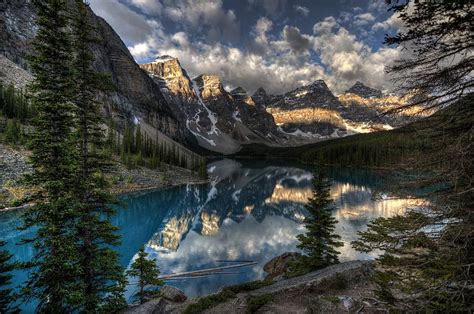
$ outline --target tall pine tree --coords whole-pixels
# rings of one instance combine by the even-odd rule
[[[118,262],[118,254],[110,247],[119,244],[119,237],[116,233],[117,228],[111,223],[111,216],[115,214],[115,210],[109,205],[116,200],[110,193],[106,192],[107,184],[103,177],[108,164],[106,160],[106,137],[101,126],[102,121],[99,104],[96,99],[97,95],[106,90],[103,82],[108,79],[98,73],[92,68],[93,56],[89,47],[94,43],[93,29],[88,18],[86,4],[81,0],[75,0],[75,14],[72,21],[74,37],[74,51],[76,55],[72,65],[74,81],[74,101],[76,108],[79,155],[79,164],[75,192],[80,203],[75,234],[80,255],[79,262],[81,272],[80,279],[84,289],[84,311],[89,312],[95,312],[105,307],[108,311],[112,310],[110,303],[123,305],[124,301],[111,300],[111,295],[116,295],[119,299],[124,287],[120,283],[124,281],[123,269]]]
[[[301,234],[297,237],[299,241],[298,248],[302,249],[305,254],[300,262],[302,266],[308,270],[316,270],[339,262],[338,257],[339,253],[335,248],[340,247],[344,244],[339,241],[340,237],[334,233],[335,227],[337,220],[331,215],[331,211],[334,210],[333,202],[330,197],[330,184],[327,178],[319,171],[313,178],[313,196],[308,201],[305,207],[309,214],[304,221],[305,226],[307,230],[306,234]]]
[[[34,52],[29,58],[31,68],[35,78],[31,85],[31,99],[37,111],[37,115],[33,121],[34,127],[31,137],[31,163],[34,171],[28,177],[28,182],[35,187],[31,199],[34,205],[25,213],[23,228],[35,227],[37,231],[34,238],[24,240],[33,243],[35,250],[30,266],[32,266],[31,273],[23,288],[23,295],[29,298],[39,299],[38,311],[54,313],[74,311],[80,305],[82,286],[76,279],[80,271],[77,262],[79,253],[76,249],[74,226],[78,206],[74,192],[77,170],[77,153],[73,139],[74,118],[71,100],[73,83],[71,79],[70,62],[72,56],[65,2],[60,0],[36,0],[32,2],[36,6],[38,31],[33,44]]]

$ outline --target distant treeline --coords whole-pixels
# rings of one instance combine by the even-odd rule
[[[0,137],[3,141],[12,145],[22,145],[26,144],[25,125],[29,119],[35,115],[35,110],[29,103],[27,100],[26,93],[21,89],[17,89],[11,84],[6,86],[0,81],[0,117],[4,117],[0,121]]]
[[[144,132],[142,132],[139,124],[127,123],[122,136],[116,129],[115,122],[111,119],[109,123],[107,143],[111,150],[120,157],[122,161],[127,167],[132,168],[138,166],[143,166],[154,169],[165,164],[177,166],[188,169],[199,174],[201,177],[205,177],[207,172],[206,163],[206,159],[198,155],[191,152],[186,152],[173,142],[160,141],[157,134],[155,138],[151,138]]]

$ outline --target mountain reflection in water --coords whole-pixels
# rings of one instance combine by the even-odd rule
[[[304,205],[311,194],[311,172],[300,166],[271,166],[263,162],[242,162],[230,160],[221,160],[209,164],[208,168],[212,180],[211,184],[182,186],[151,192],[130,194],[122,197],[127,206],[118,210],[113,222],[119,226],[122,242],[118,248],[121,264],[125,267],[129,266],[141,245],[146,244],[146,251],[156,258],[162,274],[166,274],[229,265],[221,261],[256,261],[256,265],[234,269],[223,274],[184,280],[169,280],[168,284],[175,285],[191,297],[217,292],[222,286],[263,278],[263,265],[272,258],[287,251],[296,251],[296,236],[304,231],[303,221],[306,213]],[[340,260],[373,258],[368,255],[355,252],[350,244],[372,219],[382,216],[386,217],[402,213],[404,209],[414,201],[387,199],[373,200],[374,190],[381,187],[381,179],[365,170],[347,169],[328,169],[327,173],[333,183],[331,194],[337,206],[334,215],[339,222],[335,231],[340,234],[345,245],[341,248]],[[21,238],[31,236],[33,231],[18,231],[21,212],[0,213],[0,236],[7,241],[7,247],[17,261],[27,261],[33,256],[33,248],[27,245],[17,245]],[[13,278],[15,286],[26,280],[28,273],[16,270]],[[22,310],[29,313],[35,308],[31,305],[25,305]],[[132,293],[130,284],[128,296]]]
[[[304,206],[311,194],[311,172],[301,167],[261,166],[229,160],[221,160],[210,164],[208,168],[213,181],[210,185],[179,187],[173,189],[129,196],[125,200],[132,206],[120,212],[117,222],[122,227],[124,239],[130,237],[130,233],[124,230],[132,227],[127,222],[130,211],[143,211],[149,214],[143,227],[150,223],[155,225],[147,240],[138,239],[130,241],[131,248],[124,247],[124,252],[136,252],[139,244],[146,242],[147,252],[158,260],[161,272],[166,274],[228,265],[217,261],[234,260],[252,260],[259,264],[248,268],[236,269],[235,273],[183,280],[174,280],[172,284],[182,289],[190,296],[203,295],[217,291],[223,286],[264,277],[263,266],[270,259],[284,252],[296,250],[296,236],[304,231],[303,221],[306,213]],[[401,213],[414,201],[395,199],[373,200],[373,190],[380,185],[380,179],[364,170],[330,169],[328,174],[332,181],[331,195],[338,207],[333,213],[339,222],[335,231],[342,236],[341,260],[373,258],[369,255],[358,253],[351,248],[350,242],[357,238],[357,232],[364,229],[370,220],[382,216],[386,217]],[[133,256],[122,256],[130,262]],[[127,213],[127,218],[121,216]]]

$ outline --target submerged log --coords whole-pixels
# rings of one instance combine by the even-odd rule
[[[248,266],[255,265],[258,263],[256,262],[250,261],[248,262],[225,266],[211,268],[192,271],[189,271],[164,275],[158,276],[160,277],[157,278],[166,280],[167,279],[173,279],[181,277],[201,277],[209,275],[218,274],[226,274],[222,271],[226,270]]]

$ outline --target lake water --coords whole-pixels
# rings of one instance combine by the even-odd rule
[[[151,257],[156,258],[162,274],[167,274],[230,265],[230,261],[256,261],[255,265],[232,269],[223,273],[205,277],[171,280],[166,282],[183,290],[190,297],[204,295],[218,291],[222,286],[264,278],[263,265],[272,258],[288,251],[296,251],[297,235],[304,232],[303,221],[305,214],[304,204],[311,195],[311,171],[300,165],[289,166],[270,165],[266,162],[221,160],[209,164],[208,169],[213,180],[212,184],[182,186],[153,192],[131,194],[121,198],[129,205],[125,208],[120,208],[113,222],[121,228],[122,244],[117,248],[121,255],[120,262],[125,267],[129,266],[140,246],[144,244]],[[374,257],[358,253],[351,248],[350,242],[357,238],[357,232],[366,228],[367,223],[377,217],[401,214],[410,201],[385,197],[391,192],[381,190],[383,182],[381,178],[365,170],[349,169],[328,169],[327,173],[333,183],[331,194],[337,206],[333,213],[338,221],[336,232],[342,237],[341,260],[369,259]],[[16,245],[21,238],[31,235],[32,231],[18,231],[20,212],[0,212],[0,238],[7,241],[7,247],[17,261],[28,261],[34,253],[30,245]],[[14,275],[14,282],[17,286],[26,279],[28,273],[16,271]],[[33,304],[22,306],[25,312],[33,311]],[[130,287],[127,292],[128,297],[132,292]]]

